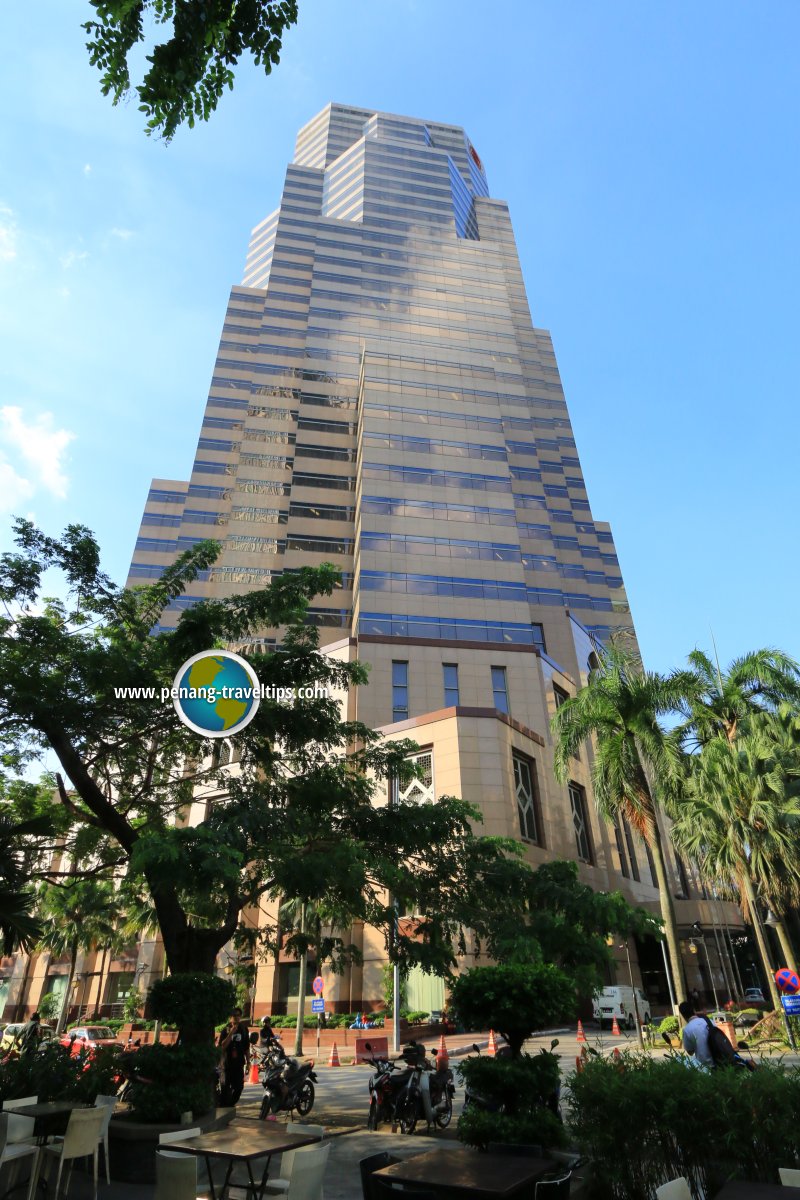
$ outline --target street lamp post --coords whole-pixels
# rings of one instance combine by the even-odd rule
[[[644,1042],[636,989],[633,976],[628,940],[627,939],[617,947],[625,950],[627,962],[630,985],[632,991],[636,1026],[639,1044],[641,1049],[644,1049]],[[614,938],[610,936],[606,938],[606,944],[610,946],[614,943]]]
[[[693,936],[690,940],[690,951],[696,954],[696,947],[693,942],[698,941],[702,944],[706,959],[709,977],[714,998],[715,1010],[719,1012],[719,1003],[706,942],[704,933],[697,921],[692,925]]]

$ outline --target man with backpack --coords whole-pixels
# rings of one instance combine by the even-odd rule
[[[731,1066],[751,1070],[755,1069],[755,1064],[744,1059],[740,1056],[723,1031],[711,1021],[705,1012],[691,1001],[684,1001],[679,1006],[679,1013],[686,1023],[683,1032],[682,1041],[684,1049],[701,1069],[708,1070]]]

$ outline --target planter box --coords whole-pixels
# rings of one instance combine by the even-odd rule
[[[154,1183],[156,1176],[156,1163],[155,1156],[161,1134],[175,1131],[187,1127],[178,1123],[162,1124],[143,1123],[124,1114],[112,1117],[109,1128],[110,1166],[113,1180],[120,1182],[141,1183]],[[192,1121],[192,1128],[199,1127],[203,1133],[225,1128],[237,1114],[235,1108],[213,1110],[204,1116]]]

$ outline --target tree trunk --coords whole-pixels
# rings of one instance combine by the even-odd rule
[[[72,985],[75,973],[78,951],[78,944],[76,939],[72,944],[70,954],[70,968],[64,998],[55,1031],[55,1038],[58,1039],[64,1031],[64,1027],[67,1021],[71,1000]]]
[[[742,875],[742,884],[747,900],[753,927],[772,1001],[776,1012],[781,1012],[781,1004],[775,980],[768,947],[757,907],[758,902],[752,882],[747,874]]]
[[[294,1054],[298,1056],[302,1055],[303,1045],[303,1033],[305,1009],[305,1001],[307,970],[307,951],[304,951],[299,960],[298,1009]],[[300,912],[300,932],[305,933],[306,915],[306,903],[302,902]]]
[[[794,953],[794,951],[785,920],[782,914],[777,914],[777,924],[774,926],[779,940],[784,959],[784,965],[797,974],[797,962]]]
[[[649,842],[653,857],[659,893],[660,907],[675,993],[678,1001],[687,995],[686,983],[677,930],[677,925],[671,888],[664,852],[662,837],[657,817],[654,811],[649,824],[651,836]]]
[[[98,1014],[100,1014],[103,992],[103,986],[107,960],[110,953],[110,947],[107,943],[103,948],[99,975],[97,996],[94,1011]]]

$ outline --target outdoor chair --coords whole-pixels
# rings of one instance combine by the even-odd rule
[[[543,1179],[536,1182],[534,1192],[534,1200],[565,1200],[569,1197],[572,1172],[569,1171],[557,1179]]]
[[[359,1164],[362,1186],[363,1200],[376,1200],[374,1185],[384,1181],[373,1181],[372,1176],[374,1172],[399,1162],[398,1158],[385,1151],[373,1154],[360,1160]]]
[[[543,1147],[537,1144],[510,1144],[493,1142],[488,1144],[487,1149],[487,1153],[500,1154],[517,1157],[527,1157],[542,1158],[544,1154]]]
[[[102,1127],[106,1117],[105,1107],[100,1108],[78,1109],[72,1111],[63,1139],[40,1148],[36,1168],[32,1174],[28,1200],[33,1200],[42,1163],[48,1157],[59,1162],[53,1196],[58,1199],[64,1165],[68,1163],[64,1194],[68,1190],[75,1159],[93,1158],[93,1196],[97,1197],[99,1148]]]
[[[370,1182],[372,1200],[441,1200],[440,1195],[433,1191],[419,1190],[415,1187],[409,1188],[399,1183],[392,1185],[388,1179],[378,1178],[373,1178]]]
[[[110,1121],[116,1107],[117,1095],[104,1095],[98,1094],[95,1099],[95,1108],[105,1107],[105,1117],[100,1136],[103,1145],[105,1169],[107,1183],[110,1185],[109,1134]]]
[[[656,1189],[656,1194],[657,1200],[692,1200],[691,1192],[687,1180],[683,1177],[679,1177]]]
[[[289,1150],[282,1154],[277,1176],[273,1179],[269,1179],[264,1190],[268,1194],[285,1194],[289,1189],[292,1164],[296,1150]],[[317,1137],[321,1143],[324,1135],[324,1127],[320,1125],[303,1124],[299,1126],[304,1132]],[[298,1128],[294,1124],[292,1128]]]
[[[779,1168],[779,1175],[782,1186],[800,1187],[800,1170],[791,1168]]]
[[[162,1153],[164,1158],[176,1159],[185,1159],[187,1154],[162,1149],[172,1143],[201,1135],[202,1130],[198,1127],[188,1127],[176,1131],[160,1134],[159,1139],[159,1149],[157,1153]],[[200,1184],[204,1186],[209,1182],[205,1162],[198,1165],[198,1176]]]
[[[197,1200],[197,1159],[190,1154],[172,1153],[156,1150],[156,1179],[155,1200]]]
[[[322,1200],[324,1172],[330,1152],[330,1143],[324,1145],[303,1147],[294,1152],[289,1181],[288,1200]]]
[[[8,1131],[8,1143],[16,1143],[30,1141],[34,1139],[35,1122],[33,1118],[14,1114],[14,1110],[26,1106],[38,1103],[38,1096],[29,1096],[27,1097],[3,1101],[3,1112],[10,1115]]]
[[[8,1137],[9,1128],[11,1119],[9,1114],[2,1112],[0,1116],[0,1173],[7,1163],[15,1164],[10,1168],[12,1177],[15,1178],[18,1164],[23,1158],[30,1158],[30,1168],[32,1174],[34,1167],[38,1149],[35,1145],[28,1143],[10,1143]],[[9,1187],[9,1191],[15,1190]],[[9,1178],[9,1183],[13,1182]]]

